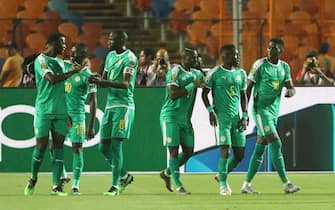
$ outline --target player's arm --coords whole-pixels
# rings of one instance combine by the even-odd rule
[[[52,71],[47,71],[44,76],[44,78],[48,80],[51,84],[55,84],[59,82],[61,82],[67,79],[73,75],[74,74],[79,72],[84,66],[79,64],[75,62],[75,63],[72,64],[72,70],[63,74],[56,75],[51,72]]]
[[[248,78],[247,85],[246,94],[247,100],[246,98],[247,103],[247,105],[249,101],[251,96],[252,90],[255,84],[255,82],[249,79]]]
[[[130,84],[131,78],[135,71],[135,66],[132,62],[131,64],[125,67],[123,73],[123,80],[121,81],[115,81],[107,80],[107,73],[106,69],[103,73],[102,78],[97,76],[92,76],[89,78],[89,82],[95,84],[96,84],[102,87],[110,87],[124,89],[128,89],[128,88]]]
[[[173,84],[169,84],[168,86],[168,90],[169,96],[173,101],[178,99],[179,98],[180,98],[187,95],[188,94],[188,90],[186,88],[177,86]],[[194,87],[192,88],[193,87],[189,88],[191,92],[192,90],[193,92]],[[190,86],[192,86],[191,84]]]
[[[239,122],[239,130],[241,131],[246,130],[248,123],[249,119],[247,109],[248,111],[248,99],[246,90],[245,89],[240,91],[240,104],[242,112],[242,116]]]
[[[295,91],[296,92],[294,87],[293,84],[292,80],[287,80],[289,81],[285,81],[284,86],[285,86],[287,90],[285,94],[285,97],[291,97],[295,95]]]
[[[0,86],[2,86],[3,81],[6,81],[7,77],[8,77],[10,72],[13,67],[12,68],[13,62],[11,59],[7,59],[4,65],[0,74]]]
[[[210,91],[210,89],[206,87],[204,87],[202,93],[202,100],[209,113],[209,115],[210,125],[215,126],[217,126],[217,121],[216,116],[214,111],[214,107],[210,105],[210,104],[209,100],[208,95]]]
[[[87,139],[91,139],[94,138],[94,125],[95,121],[96,113],[97,102],[96,91],[92,92],[91,91],[88,95],[90,108],[90,116],[89,123],[86,136],[87,136]]]

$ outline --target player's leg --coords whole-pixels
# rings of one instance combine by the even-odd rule
[[[257,130],[257,140],[251,157],[249,163],[248,171],[246,177],[246,179],[242,186],[241,191],[241,193],[257,193],[251,186],[251,182],[261,166],[263,162],[264,153],[266,149],[267,143],[267,142],[264,137],[265,135],[265,130],[269,130],[263,125],[266,125],[272,118],[268,117],[270,116],[265,113],[262,112],[258,113],[253,113],[256,124]]]
[[[124,120],[124,128],[123,133],[118,133],[118,135],[117,136],[122,138],[125,140],[129,140],[131,136],[131,132],[133,125],[135,114],[133,109],[127,109],[123,108],[123,110],[120,110],[121,116],[124,116],[120,119],[118,119],[119,122],[119,127],[122,126],[120,123],[123,123],[123,118]],[[122,193],[128,185],[132,183],[134,180],[134,176],[127,172],[123,161],[123,150],[121,147],[120,153],[120,157],[122,160],[122,162],[120,170],[120,177],[119,192]],[[124,110],[126,112],[123,114]]]
[[[72,143],[73,159],[73,177],[72,194],[75,195],[80,195],[79,188],[81,174],[84,166],[83,150],[82,143]]]
[[[237,127],[239,119],[236,119],[235,123],[233,124],[235,125],[232,130],[232,145],[233,153],[234,155],[229,158],[228,161],[228,173],[232,171],[233,169],[237,167],[238,164],[242,161],[244,157],[244,153],[245,149],[246,139],[245,135],[243,131],[242,132],[237,129]]]
[[[272,134],[267,136],[267,139],[271,148],[271,160],[281,180],[284,185],[284,192],[287,193],[294,193],[300,191],[300,187],[296,186],[289,181],[287,175],[286,171],[285,164],[282,152],[282,144],[279,136],[276,131]]]
[[[80,179],[84,164],[83,153],[83,146],[82,146],[86,136],[85,121],[85,115],[77,115],[71,114],[72,124],[72,126],[69,132],[69,136],[72,144],[73,159],[72,164],[73,173],[73,177],[72,194],[75,195],[80,195],[79,189]]]
[[[228,162],[230,147],[232,143],[231,140],[231,134],[230,129],[229,122],[224,122],[219,120],[219,124],[218,127],[219,131],[219,135],[220,155],[218,165],[218,176],[220,191],[220,195],[227,196],[227,195],[231,195],[231,191],[227,181],[228,171]]]
[[[33,151],[32,156],[31,169],[32,173],[27,185],[26,186],[24,190],[24,195],[32,195],[38,178],[38,173],[41,165],[43,161],[45,152],[47,148],[49,139],[49,131],[51,127],[51,119],[47,119],[42,115],[36,114],[34,121],[35,135],[36,141],[36,145]]]
[[[54,130],[51,131],[53,140],[52,139],[53,149],[52,172],[52,180],[53,184],[51,193],[55,195],[64,196],[68,193],[64,193],[61,185],[60,178],[63,170],[64,158],[64,152],[63,148],[65,136],[61,134]]]
[[[100,143],[98,147],[100,152],[101,152],[108,164],[112,167],[112,156],[111,141],[112,125],[113,127],[112,118],[112,114],[111,110],[107,109],[108,110],[105,110],[101,124],[100,135]]]
[[[61,185],[60,178],[63,170],[64,158],[64,152],[63,147],[66,134],[67,136],[68,130],[68,116],[66,115],[58,115],[52,123],[52,127],[51,131],[52,137],[53,151],[53,155],[54,159],[52,163],[53,181],[53,185],[52,194],[58,195],[61,196],[65,196],[68,194],[63,192],[63,189]]]

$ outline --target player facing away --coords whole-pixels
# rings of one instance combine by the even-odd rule
[[[72,47],[71,52],[71,61],[65,61],[65,69],[67,72],[72,70],[72,64],[75,63],[82,65],[83,69],[66,80],[65,85],[66,100],[69,117],[70,117],[71,127],[69,131],[69,137],[72,143],[73,159],[73,176],[72,195],[80,195],[79,189],[80,177],[84,166],[83,149],[83,143],[86,139],[90,139],[94,138],[94,124],[97,104],[96,93],[97,89],[95,84],[89,84],[88,79],[92,74],[92,73],[85,64],[85,60],[88,54],[88,47],[84,44],[79,43]],[[88,97],[90,107],[89,111],[90,115],[88,128],[86,133],[85,118],[85,102]]]
[[[130,138],[130,134],[134,118],[135,107],[134,100],[134,90],[136,79],[136,75],[138,60],[134,53],[130,50],[126,48],[125,44],[127,39],[127,33],[120,31],[113,31],[109,36],[109,47],[111,51],[108,54],[106,58],[104,71],[102,77],[94,76],[90,77],[89,82],[96,84],[103,87],[108,87],[108,91],[107,102],[101,126],[101,139],[99,147],[100,152],[104,155],[107,161],[112,167],[112,172],[113,176],[111,188],[103,194],[113,196],[117,195],[125,189],[125,187],[133,181],[133,176],[129,174],[124,170],[123,163],[123,151],[122,147],[123,141]]]
[[[246,140],[244,132],[248,123],[247,104],[247,97],[246,93],[247,83],[247,77],[245,71],[238,67],[239,55],[234,45],[228,44],[230,45],[224,45],[221,49],[221,54],[223,62],[223,65],[218,66],[209,71],[206,78],[206,87],[203,88],[202,97],[204,103],[209,113],[210,124],[215,127],[216,136],[220,147],[220,156],[218,166],[218,177],[220,188],[220,195],[226,196],[231,194],[232,192],[227,181],[228,173],[232,171],[241,161],[243,159]],[[208,94],[212,90],[213,104],[210,105]],[[232,146],[234,155],[229,158],[229,153]],[[239,110],[239,103],[242,111],[242,117],[240,117]]]
[[[201,71],[195,69],[191,69],[197,61],[197,56],[194,50],[186,49],[182,56],[181,65],[174,65],[168,71],[166,79],[166,91],[164,100],[160,115],[160,122],[163,135],[163,143],[168,149],[170,157],[169,162],[169,167],[161,172],[160,176],[163,180],[167,189],[173,193],[173,189],[171,181],[171,175],[177,188],[176,189],[177,194],[190,194],[183,186],[180,178],[179,167],[181,166],[192,156],[194,148],[194,131],[191,122],[191,118],[196,95],[196,87],[203,87],[203,75]],[[182,153],[178,154],[179,146],[182,148]]]
[[[293,185],[288,179],[286,172],[283,155],[281,150],[282,144],[276,129],[282,89],[285,86],[287,90],[285,97],[292,97],[296,93],[292,83],[290,72],[290,68],[288,64],[280,59],[284,46],[284,41],[278,38],[274,38],[270,40],[267,50],[267,57],[256,60],[252,66],[248,78],[247,95],[249,100],[253,88],[253,116],[257,129],[257,141],[249,163],[249,166],[245,181],[242,186],[241,193],[257,193],[251,186],[251,182],[261,165],[263,160],[263,156],[266,149],[267,145],[271,145],[271,160],[284,186],[284,193],[295,193],[301,189],[297,186]]]
[[[32,156],[32,175],[27,185],[24,190],[24,195],[32,195],[38,178],[38,173],[43,160],[44,155],[48,145],[49,137],[49,133],[51,131],[53,148],[52,169],[52,178],[53,184],[51,193],[53,194],[62,196],[67,195],[63,190],[60,184],[60,178],[63,166],[63,147],[65,136],[68,131],[68,120],[67,109],[65,100],[64,81],[81,70],[82,66],[78,65],[74,65],[73,70],[68,72],[64,73],[64,61],[56,56],[62,55],[66,47],[64,35],[59,33],[53,33],[48,38],[45,51],[38,56],[34,62],[37,93],[35,105],[35,110],[36,110],[34,122],[36,144]]]

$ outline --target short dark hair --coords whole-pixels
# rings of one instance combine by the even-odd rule
[[[329,44],[326,42],[322,42],[321,44],[320,42],[320,47],[319,52],[322,54],[328,53],[329,48]]]
[[[280,38],[273,38],[269,41],[272,42],[273,42],[273,43],[281,46],[284,47],[284,41]]]
[[[318,55],[318,53],[316,51],[312,50],[312,51],[307,52],[305,56],[305,59],[315,57],[319,56]]]
[[[145,48],[141,51],[143,51],[145,56],[150,56],[152,60],[153,59],[155,58],[155,53],[153,49],[151,48]]]
[[[9,49],[13,49],[17,50],[18,48],[18,44],[17,46],[16,42],[12,42],[7,45],[5,46]]]
[[[74,45],[75,46],[77,50],[83,51],[85,54],[86,57],[88,54],[88,46],[86,44],[82,43],[76,43],[78,44]]]
[[[225,44],[227,45],[223,45],[220,50],[221,55],[223,55],[223,53],[229,50],[231,50],[235,49],[235,45],[233,44]]]
[[[116,30],[111,32],[117,36],[115,37],[121,38],[125,40],[129,39],[128,38],[128,36],[126,32],[120,30]]]
[[[60,38],[65,37],[65,35],[61,33],[57,32],[55,32],[49,35],[47,40],[47,44],[50,44],[58,41]]]

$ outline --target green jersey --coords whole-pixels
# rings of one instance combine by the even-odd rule
[[[239,68],[234,68],[231,70],[226,69],[221,66],[217,66],[208,72],[206,79],[207,87],[211,89],[213,93],[213,103],[215,112],[219,115],[223,115],[227,117],[234,118],[239,115],[239,110],[240,92],[246,89],[246,83],[247,77],[245,71]]]
[[[195,100],[195,95],[196,89],[193,90],[186,96],[181,97],[175,100],[172,100],[169,95],[168,86],[173,85],[180,87],[184,87],[190,83],[194,82],[195,77],[199,77],[201,75],[199,70],[193,69],[190,72],[185,70],[179,65],[173,65],[168,71],[166,78],[166,86],[165,97],[161,111],[160,115],[161,119],[167,122],[174,122],[178,121],[182,122],[189,121],[191,117]]]
[[[136,75],[138,62],[137,58],[133,52],[129,49],[118,55],[115,51],[109,52],[106,58],[104,70],[107,72],[107,80],[118,82],[124,81],[124,74],[131,74],[130,86],[126,89],[108,87],[108,96],[107,100],[106,109],[117,107],[127,107],[134,108],[134,90],[136,79]]]
[[[64,74],[64,62],[62,59],[55,57],[57,58],[50,57],[44,54],[41,54],[35,59],[34,64],[35,74],[37,93],[35,105],[36,111],[37,113],[48,114],[66,114],[67,110],[65,100],[64,81],[52,84],[45,78],[46,73],[50,73],[55,75]]]
[[[89,84],[88,79],[92,74],[90,70],[86,67],[84,69],[77,73],[76,73],[66,80],[65,83],[66,102],[68,111],[71,114],[85,114],[85,102],[89,93],[96,92],[97,90],[96,85],[92,84]],[[65,67],[65,71],[68,72],[72,70],[72,63],[68,61],[64,61]]]
[[[279,108],[282,89],[285,83],[286,82],[291,80],[290,69],[289,65],[285,61],[279,60],[277,64],[273,64],[268,61],[267,58],[262,58],[256,61],[255,61],[247,78],[255,83],[254,94],[254,110],[257,112],[258,109],[267,109],[274,115],[278,115]]]

